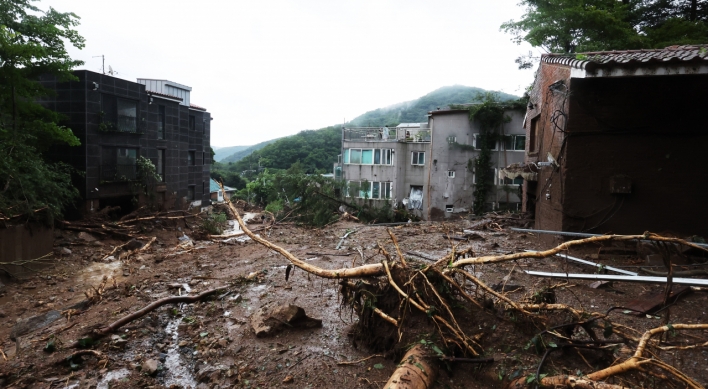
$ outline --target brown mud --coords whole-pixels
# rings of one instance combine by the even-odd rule
[[[342,298],[339,281],[322,279],[293,267],[286,281],[287,259],[244,237],[227,242],[178,240],[182,237],[203,236],[196,220],[145,221],[145,235],[158,237],[151,247],[125,261],[102,259],[122,241],[103,239],[96,243],[82,242],[74,231],[58,231],[56,242],[73,251],[33,277],[4,285],[0,291],[0,387],[23,388],[131,388],[135,387],[174,388],[256,388],[299,387],[380,388],[389,379],[404,351],[416,342],[428,342],[444,352],[449,351],[423,315],[411,316],[403,337],[394,326],[380,320],[363,332],[357,312]],[[511,381],[536,372],[540,357],[530,339],[544,328],[535,323],[505,312],[492,304],[484,314],[473,314],[454,306],[458,321],[484,346],[483,357],[494,357],[494,363],[476,364],[454,361],[441,362],[435,388],[503,388]],[[542,299],[551,287],[554,301],[591,312],[603,312],[612,307],[621,306],[642,293],[662,290],[661,285],[618,283],[593,290],[590,281],[558,281],[529,276],[523,270],[594,273],[598,269],[554,258],[472,266],[466,268],[489,285],[514,286],[506,295],[516,300]],[[317,267],[332,269],[381,261],[377,243],[396,253],[386,229],[342,220],[321,230],[281,223],[257,233]],[[392,229],[403,251],[438,259],[454,249],[473,248],[476,255],[490,255],[551,248],[542,237],[512,232],[501,221],[494,228],[478,230],[469,242],[450,239],[474,225],[474,221],[464,220],[398,226]],[[163,297],[187,294],[194,295],[221,286],[227,290],[199,303],[163,306],[90,346],[103,357],[85,356],[66,361],[66,357],[77,350],[66,347],[94,330]],[[287,328],[272,337],[256,338],[250,324],[250,317],[264,304],[292,304],[303,308],[308,316],[322,320],[322,328]],[[622,346],[602,351],[566,349],[552,353],[544,364],[544,374],[586,374],[625,358],[630,350]],[[662,359],[703,385],[708,384],[708,351],[696,349],[662,352]],[[683,295],[670,309],[671,323],[708,323],[705,291]],[[631,243],[627,255],[601,254],[597,245],[570,251],[570,255],[635,271],[647,262]],[[661,325],[665,312],[638,316],[618,309],[612,313],[612,320],[641,332]],[[60,318],[10,339],[29,318],[55,311],[62,313]],[[664,387],[658,378],[627,374],[614,381],[635,386]],[[431,260],[405,255],[409,263],[430,264]],[[569,316],[549,315],[553,323],[570,322]],[[89,295],[95,298],[85,311],[79,308]],[[95,291],[106,276],[105,289],[98,298]],[[387,307],[400,301],[380,301]],[[698,332],[691,335],[705,340],[705,334]],[[339,248],[341,237],[352,231]]]

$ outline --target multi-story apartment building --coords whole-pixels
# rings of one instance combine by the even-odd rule
[[[63,147],[55,151],[56,158],[66,162],[85,175],[75,176],[75,183],[85,203],[85,211],[94,211],[106,205],[121,205],[129,208],[140,197],[135,185],[139,178],[138,157],[148,158],[155,165],[160,179],[151,186],[151,196],[164,209],[180,208],[210,202],[209,175],[211,162],[210,145],[210,130],[211,114],[203,108],[191,103],[191,87],[165,80],[139,79],[135,82],[86,70],[74,71],[77,81],[61,82],[47,76],[41,80],[44,86],[55,91],[57,95],[41,100],[43,105],[64,115],[67,119],[66,124],[82,142],[79,147]]]
[[[471,210],[474,200],[475,176],[470,162],[478,153],[477,136],[479,132],[479,124],[469,120],[469,111],[465,109],[446,109],[429,112],[427,123],[403,123],[394,128],[343,128],[342,141],[342,154],[335,168],[335,177],[347,180],[350,185],[348,196],[361,202],[365,201],[374,206],[404,206],[424,220],[438,220],[450,217],[454,214]],[[518,209],[521,201],[519,187],[522,179],[499,178],[498,169],[524,161],[525,133],[523,126],[523,113],[509,109],[506,113],[511,120],[500,128],[500,139],[495,143],[492,153],[494,169],[494,189],[487,200],[490,209],[507,208]]]

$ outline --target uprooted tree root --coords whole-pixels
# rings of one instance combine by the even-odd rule
[[[509,326],[518,334],[531,337],[529,343],[543,356],[537,370],[511,382],[510,388],[526,387],[531,383],[543,388],[579,388],[618,389],[626,386],[605,381],[623,373],[622,383],[645,375],[692,388],[703,388],[696,381],[658,358],[655,351],[670,349],[689,349],[708,345],[705,340],[683,346],[663,346],[651,337],[671,331],[708,329],[708,324],[672,324],[652,329],[637,339],[635,330],[610,320],[610,311],[604,313],[590,312],[544,299],[515,301],[501,292],[496,291],[464,269],[468,265],[504,262],[525,258],[546,258],[574,247],[597,242],[643,240],[679,244],[708,251],[689,242],[648,233],[628,236],[614,235],[600,236],[566,242],[550,250],[494,256],[475,256],[471,249],[457,251],[454,245],[452,252],[430,265],[404,260],[396,237],[389,231],[396,252],[392,256],[379,241],[379,263],[332,270],[319,268],[299,259],[286,250],[252,233],[243,222],[236,208],[228,203],[243,231],[253,240],[281,254],[295,266],[320,277],[340,280],[342,300],[358,316],[359,340],[369,339],[368,346],[380,351],[398,348],[400,356],[411,344],[427,346],[411,348],[398,367],[411,366],[405,362],[414,349],[415,369],[424,368],[425,375],[397,369],[386,387],[429,388],[433,381],[428,379],[435,375],[435,360],[453,361],[468,356],[480,356],[493,344],[485,343],[489,335],[477,324],[486,319]],[[551,352],[562,348],[591,349],[608,355],[607,367],[581,377],[569,375],[549,376],[541,373],[544,361]],[[622,344],[636,344],[634,354],[622,363],[612,364],[611,349]],[[603,340],[594,332],[599,323],[604,323]]]

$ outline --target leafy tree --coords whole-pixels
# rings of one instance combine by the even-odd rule
[[[648,48],[660,48],[674,44],[705,43],[708,37],[708,0],[521,0],[520,5],[526,7],[526,12],[520,20],[507,22],[501,25],[502,30],[513,35],[512,40],[518,43],[525,41],[535,47],[539,47],[549,52],[561,53]],[[528,67],[529,63],[521,58],[516,61],[523,67]]]
[[[70,129],[59,125],[61,118],[58,114],[41,106],[36,100],[51,93],[38,82],[40,75],[52,74],[60,81],[76,79],[71,73],[72,68],[83,63],[71,59],[65,49],[66,42],[78,48],[84,47],[84,40],[73,28],[78,25],[78,17],[72,13],[61,13],[51,8],[45,12],[31,4],[33,0],[1,0],[0,5],[0,215],[6,219],[24,215],[32,219],[46,214],[51,218],[61,215],[62,209],[73,201],[78,192],[71,184],[70,168],[65,164],[49,162],[44,156],[50,147],[57,144],[76,146],[80,144],[79,140]]]

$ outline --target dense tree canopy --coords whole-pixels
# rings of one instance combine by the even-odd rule
[[[660,48],[675,44],[687,44],[708,43],[708,0],[523,0],[519,3],[526,8],[526,12],[520,20],[507,22],[501,26],[502,30],[513,35],[513,40],[517,42],[526,41],[549,52],[566,53],[621,49]]]
[[[51,8],[45,12],[32,5],[30,0],[1,0],[0,5],[0,216],[4,221],[18,216],[37,217],[45,216],[54,217],[60,215],[64,206],[70,203],[78,193],[71,183],[68,165],[47,162],[43,154],[54,144],[79,145],[79,140],[69,129],[60,125],[60,116],[36,103],[37,99],[50,93],[38,83],[40,75],[51,74],[62,80],[72,79],[71,69],[82,62],[70,59],[65,47],[67,43],[79,48],[83,47],[84,41],[73,28],[78,25],[78,17],[72,13],[61,13]]]

